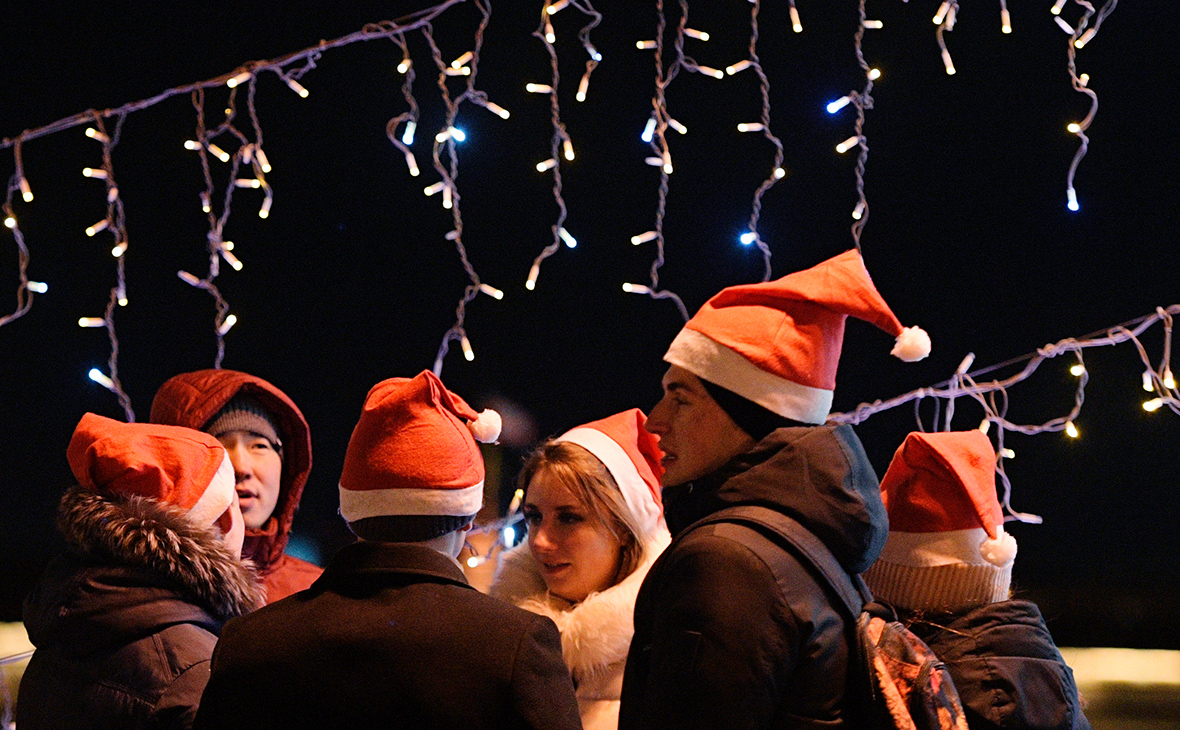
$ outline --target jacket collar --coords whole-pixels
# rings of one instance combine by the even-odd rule
[[[349,576],[360,575],[376,576],[380,575],[407,574],[471,588],[458,564],[438,551],[425,546],[411,543],[387,543],[359,541],[339,550],[333,558],[321,577],[313,585],[313,590],[334,584]]]

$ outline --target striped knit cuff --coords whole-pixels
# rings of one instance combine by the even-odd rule
[[[955,612],[963,609],[1009,599],[1012,564],[1002,568],[989,565],[952,564],[918,568],[879,560],[862,575],[877,599],[899,608],[940,612]]]

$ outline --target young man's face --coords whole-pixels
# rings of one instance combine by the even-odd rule
[[[662,463],[665,469],[662,481],[663,487],[676,486],[692,481],[715,471],[735,456],[754,446],[755,440],[739,428],[722,408],[709,396],[699,378],[681,367],[672,365],[663,378],[664,396],[652,410],[644,428],[660,437],[660,448],[666,453]]]
[[[249,431],[228,431],[216,436],[228,452],[234,468],[237,493],[246,527],[256,529],[262,527],[272,515],[279,497],[281,485],[282,460],[274,445],[262,435]]]

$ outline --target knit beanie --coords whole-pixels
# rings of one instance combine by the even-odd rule
[[[102,494],[121,497],[146,497],[182,510],[193,523],[201,527],[212,525],[233,503],[235,491],[234,471],[226,451],[217,440],[208,434],[186,428],[153,424],[128,424],[87,412],[77,426],[67,450],[67,458],[73,473],[82,488]]]
[[[368,392],[360,419],[350,438],[340,481],[340,512],[355,534],[366,540],[385,542],[417,542],[449,533],[469,523],[483,505],[484,463],[475,439],[487,443],[498,439],[501,423],[499,414],[488,409],[479,414],[454,393],[450,392],[432,372],[424,371],[413,378],[392,378],[377,384]]]
[[[216,438],[226,433],[234,431],[244,431],[260,435],[275,445],[278,452],[282,455],[282,440],[273,414],[264,407],[261,402],[251,396],[239,394],[230,399],[206,424],[203,430]]]
[[[621,491],[625,503],[639,529],[640,542],[647,543],[661,528],[666,531],[662,508],[660,480],[664,470],[660,463],[664,453],[658,448],[658,438],[644,429],[646,417],[640,409],[632,409],[577,427],[559,436],[555,441],[573,443],[587,450],[605,465]]]
[[[880,557],[862,576],[877,598],[898,608],[936,612],[952,612],[1007,599],[1017,547],[1015,539],[1003,530],[1003,515],[995,491],[995,453],[988,437],[977,430],[963,432],[911,433],[899,448],[881,482],[882,496],[889,516],[890,530]]]
[[[905,361],[916,361],[930,354],[930,337],[918,327],[903,327],[874,287],[858,251],[850,250],[813,267],[772,281],[726,288],[706,302],[675,338],[663,359],[757,404],[775,414],[808,424],[823,424],[830,411],[847,315],[851,315],[877,326],[897,338],[892,354]]]

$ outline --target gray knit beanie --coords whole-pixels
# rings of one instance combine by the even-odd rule
[[[216,438],[228,432],[237,431],[244,431],[257,434],[265,438],[273,444],[278,452],[282,455],[282,441],[273,414],[264,407],[260,401],[248,395],[236,395],[216,414],[206,424],[203,430]]]

